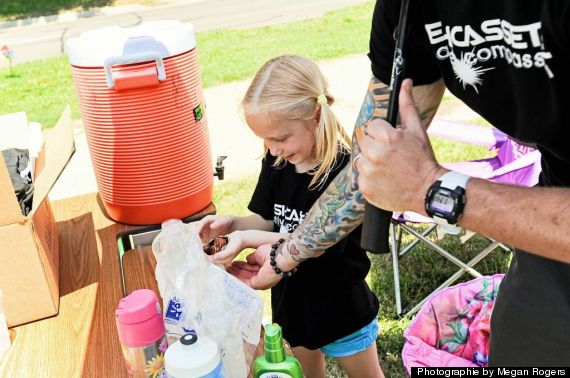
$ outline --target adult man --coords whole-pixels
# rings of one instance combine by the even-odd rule
[[[353,152],[360,158],[345,175],[341,173],[310,211],[304,222],[277,252],[276,265],[281,271],[288,271],[307,258],[316,256],[363,220],[363,196],[378,207],[390,210],[411,210],[425,214],[426,194],[439,181],[465,188],[466,205],[464,209],[454,209],[447,221],[453,223],[459,217],[459,225],[521,249],[515,253],[509,272],[502,284],[493,314],[490,364],[508,366],[570,366],[570,188],[570,149],[566,145],[570,132],[570,117],[565,108],[564,92],[570,83],[570,24],[568,20],[570,4],[562,0],[538,1],[524,4],[515,0],[486,0],[474,2],[452,2],[441,0],[425,0],[412,2],[409,15],[410,33],[406,75],[415,81],[413,91],[409,79],[404,82],[400,96],[401,128],[393,129],[381,119],[385,110],[394,46],[393,36],[398,20],[400,0],[384,0],[377,3],[374,15],[369,54],[374,75],[355,130]],[[542,153],[541,188],[514,188],[447,173],[436,161],[424,130],[435,114],[445,87],[495,126],[522,142],[536,145]],[[250,285],[269,286],[277,279],[262,250],[249,257]],[[449,202],[434,203],[431,197],[426,205],[448,209]],[[374,104],[375,112],[369,112],[370,104]]]

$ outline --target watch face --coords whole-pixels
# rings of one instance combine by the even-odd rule
[[[447,190],[440,188],[434,195],[432,200],[430,204],[430,207],[432,211],[444,214],[452,214],[454,208],[455,202],[454,198],[451,196],[451,192]]]
[[[447,182],[447,186],[445,184],[444,186],[445,180],[438,180],[431,185],[425,198],[425,209],[426,213],[437,221],[443,221],[448,223],[446,224],[456,224],[462,215],[466,201],[465,189],[463,186]],[[455,188],[451,190],[448,186],[452,186]]]

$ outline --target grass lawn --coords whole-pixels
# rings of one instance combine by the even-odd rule
[[[317,60],[340,57],[355,53],[367,53],[373,2],[370,2],[330,12],[320,18],[298,21],[283,25],[247,29],[214,31],[197,34],[197,45],[204,87],[249,78],[260,65],[273,56],[286,53],[301,54]],[[71,104],[74,119],[80,117],[78,102],[70,69],[66,57],[59,57],[16,65],[11,72],[8,68],[0,69],[0,114],[22,111],[26,111],[30,120],[40,122],[45,127],[52,127],[67,103]],[[16,61],[18,53],[15,49]]]
[[[1,2],[0,9],[0,19],[12,19],[26,17],[31,17],[44,15],[57,14],[63,11],[69,10],[86,9],[92,7],[98,7],[112,4],[114,2],[107,0],[40,0],[36,1],[22,0],[7,0]]]
[[[61,13],[67,11],[87,9],[95,7],[99,7],[115,5],[142,4],[154,5],[166,3],[168,0],[38,0],[34,1],[28,0],[5,0],[0,3],[0,20],[9,20],[21,18],[50,15]]]

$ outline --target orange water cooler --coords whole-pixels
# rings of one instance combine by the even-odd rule
[[[144,23],[131,28],[108,27],[82,33],[79,37],[68,40],[66,47],[79,99],[83,122],[100,195],[109,216],[119,222],[130,224],[156,224],[170,218],[183,218],[195,214],[209,205],[213,194],[213,171],[201,81],[193,25],[177,21],[158,21]]]

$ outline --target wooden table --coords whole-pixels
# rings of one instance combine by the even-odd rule
[[[14,328],[15,338],[9,351],[0,360],[0,377],[28,378],[79,377],[127,377],[115,323],[114,312],[120,298],[120,279],[116,235],[133,227],[116,223],[105,215],[97,192],[54,202],[53,209],[58,226],[60,241],[60,310],[57,316]],[[125,277],[128,292],[140,288],[149,288],[158,293],[154,276],[155,261],[150,246],[126,253],[124,257]],[[210,213],[216,210],[212,203],[203,213]]]

